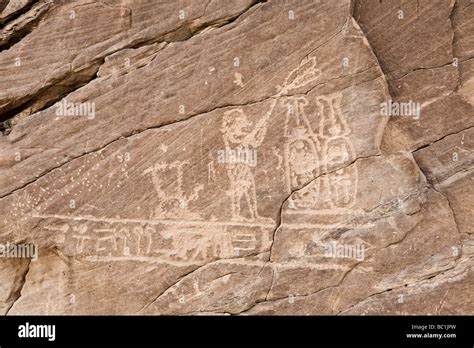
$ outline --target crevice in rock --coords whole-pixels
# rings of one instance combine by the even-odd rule
[[[298,189],[292,191],[283,202],[280,209],[277,228],[274,230],[273,235],[272,243],[270,249],[270,257],[269,262],[272,263],[271,259],[272,249],[275,243],[276,233],[281,225],[282,215],[283,206],[293,193],[303,190],[306,187],[321,176],[331,174],[331,173],[341,169],[342,168],[337,168],[330,171],[322,174],[313,179],[302,187]],[[286,296],[282,298],[267,300],[269,294],[272,287],[270,287],[267,297],[264,301],[260,301],[256,302],[253,306],[238,314],[242,314],[248,311],[257,305],[261,303],[268,302],[272,302],[288,298]],[[352,272],[361,262],[359,262],[346,272],[337,285],[332,286],[328,287],[329,288],[336,288],[342,285],[345,279],[351,271]],[[403,235],[401,239],[395,242],[385,246],[385,248],[389,247],[393,245],[401,243],[408,236],[410,231],[412,231],[414,227],[413,227]],[[357,158],[353,161],[345,166],[343,168],[353,165],[359,160],[364,159],[376,157],[380,157],[382,155],[376,155],[361,157]],[[326,288],[325,289],[321,289],[314,293],[306,295],[299,295],[296,297],[305,297],[313,295],[320,291],[328,289]],[[457,225],[455,219],[454,222],[459,233],[459,229]],[[435,189],[430,184],[430,187],[437,192],[440,192]],[[450,206],[452,212],[454,217],[454,212]],[[418,165],[414,159],[414,163],[418,166]],[[428,179],[426,183],[429,183]],[[423,173],[421,170],[420,168],[420,172]],[[370,295],[375,296],[376,294]],[[411,194],[415,195],[416,193]],[[421,281],[426,279],[422,279]],[[273,279],[272,284],[273,286]],[[449,205],[449,199],[448,202]]]
[[[164,42],[184,42],[202,33],[209,28],[221,28],[225,26],[230,25],[247,14],[257,6],[268,1],[269,0],[254,0],[249,6],[240,13],[228,18],[220,18],[210,22],[205,22],[197,26],[194,25],[194,21],[202,17],[205,13],[200,17],[192,21],[190,21],[171,31],[163,34],[159,37],[145,40],[141,40],[121,49],[130,48],[135,49],[154,44]],[[209,5],[209,2],[206,7]]]
[[[153,305],[156,301],[170,289],[181,282],[183,280],[188,276],[192,275],[193,274],[201,269],[206,266],[213,263],[214,262],[210,262],[205,264],[201,266],[198,266],[187,272],[178,278],[177,280],[167,287],[157,295],[150,301],[149,302],[144,304],[141,308],[134,312],[133,314],[137,314]]]
[[[311,179],[307,182],[292,190],[281,203],[279,211],[276,219],[277,225],[273,233],[272,243],[269,250],[269,260],[271,263],[271,257],[275,240],[276,234],[278,230],[281,226],[282,220],[282,216],[283,208],[285,204],[291,197],[295,193],[304,190],[316,180],[321,177],[327,175],[356,164],[360,160],[371,158],[380,157],[382,154],[374,154],[376,155],[363,156],[357,157],[352,161],[342,166],[338,166],[326,172],[324,172],[315,177]]]
[[[311,48],[311,50],[300,60],[299,65],[301,65],[304,60],[304,59],[308,59],[310,55],[314,53],[317,50],[328,43],[340,34],[345,30],[348,24],[349,19],[346,19],[340,29],[332,35],[326,40],[318,45],[318,46]]]
[[[140,134],[146,131],[155,130],[188,122],[191,118],[199,117],[212,112],[232,107],[232,108],[252,105],[268,101],[277,98],[277,94],[269,97],[265,97],[259,100],[251,102],[247,102],[240,104],[227,104],[213,108],[209,110],[195,114],[192,114],[185,118],[178,120],[144,128],[132,130],[114,139],[99,147],[83,153],[66,160],[58,165],[51,168],[40,174],[33,179],[14,189],[8,193],[0,195],[0,199],[7,197],[24,188],[30,185],[51,172],[62,167],[75,160],[85,156],[102,150],[116,142],[122,139],[127,139]],[[99,69],[101,64],[99,64],[95,70],[94,76],[89,79],[84,85],[75,89],[76,90],[93,81],[97,76],[97,72]],[[288,95],[287,97],[302,95],[305,95],[311,92],[312,88],[304,93],[300,94]],[[102,63],[105,58],[103,58]],[[70,91],[67,95],[71,93]]]
[[[469,126],[469,127],[462,129],[462,130],[450,133],[447,134],[438,139],[434,140],[427,144],[421,146],[417,148],[410,152],[414,153],[421,150],[431,146],[434,144],[439,142],[450,136],[458,134],[470,129],[474,128],[474,126]]]
[[[218,19],[212,22],[205,22],[197,27],[193,27],[192,21],[170,32],[164,34],[157,38],[146,40],[142,40],[117,49],[108,53],[106,56],[100,57],[88,63],[86,67],[81,70],[81,72],[93,70],[82,78],[76,73],[62,77],[58,82],[54,82],[37,92],[35,95],[24,98],[19,105],[0,114],[0,133],[7,136],[11,131],[14,122],[11,121],[19,114],[23,117],[44,110],[63,98],[89,83],[97,77],[97,73],[100,67],[104,62],[106,57],[126,49],[135,49],[154,44],[164,42],[168,43],[185,41],[199,34],[209,27],[220,28],[235,22],[257,6],[269,0],[255,0],[245,10],[236,15],[226,19]],[[36,21],[28,24],[28,29],[33,29],[37,23]],[[10,48],[15,43],[11,42],[6,49]],[[45,10],[40,14],[45,14]],[[2,45],[0,40],[0,50]],[[27,35],[23,35],[20,39]],[[65,86],[60,85],[65,84]]]
[[[27,259],[28,264],[27,265],[25,270],[21,275],[19,281],[18,279],[19,284],[16,286],[16,290],[11,294],[7,300],[7,302],[11,300],[11,304],[7,310],[4,316],[8,315],[9,312],[17,301],[18,301],[22,294],[22,291],[26,282],[26,278],[29,272],[31,263],[31,259]]]
[[[453,18],[457,7],[458,5],[456,0],[452,0],[454,1],[453,5],[452,10],[449,16],[449,21],[451,26],[452,36],[451,49],[453,60],[458,57],[457,56],[455,50],[456,37],[455,32],[454,22]],[[455,92],[456,92],[460,89],[461,85],[461,74],[459,65],[462,61],[458,61],[458,64],[455,65],[457,69],[458,73],[458,78],[457,85],[455,88]]]
[[[215,21],[207,24],[202,28],[197,31],[196,34],[200,33],[208,27],[221,28],[225,26],[233,24],[246,15],[256,7],[268,2],[268,0],[254,0],[246,9],[239,14],[234,16],[227,19],[220,19]],[[207,5],[206,8],[207,10]]]
[[[399,240],[392,242],[382,248],[384,249],[400,244],[404,242],[405,240],[411,233],[421,222],[421,220],[419,220],[411,227],[407,230]]]
[[[395,78],[390,78],[387,80],[392,81],[396,81],[400,80],[413,73],[419,71],[425,71],[429,70],[440,69],[454,64],[453,63],[452,61],[450,62],[448,62],[441,65],[428,67],[421,67],[412,69],[404,74]],[[390,72],[389,72],[385,74],[387,75],[391,75],[394,73]]]
[[[3,18],[0,18],[0,29],[1,29],[10,22],[12,22],[31,10],[34,5],[38,3],[38,0],[30,0],[27,4],[18,10],[11,13],[7,16]],[[7,7],[10,1],[5,1],[4,5],[0,3],[0,13]]]
[[[250,105],[249,103],[245,104],[228,105],[217,107],[205,112],[191,115],[187,118],[158,125],[136,130],[132,130],[116,138],[97,148],[85,152],[81,154],[68,159],[61,163],[49,169],[38,175],[33,179],[14,189],[8,193],[0,195],[0,199],[4,198],[13,194],[33,184],[38,180],[52,172],[72,162],[90,154],[98,152],[104,149],[118,141],[123,139],[127,139],[138,135],[146,131],[159,129],[171,126],[174,126],[178,124],[185,123],[194,117],[198,117],[216,110],[224,109],[230,107],[237,107],[241,106]],[[267,98],[255,103],[264,102]]]
[[[451,43],[452,51],[452,56],[455,57],[456,57],[454,47],[456,40],[455,32],[454,27],[454,23],[453,19],[456,9],[458,5],[456,0],[453,0],[453,4],[450,15],[449,14],[448,20],[450,21],[452,30],[452,45]]]
[[[319,293],[320,292],[330,289],[335,289],[339,287],[343,282],[349,273],[355,269],[361,262],[358,262],[354,265],[348,270],[346,272],[337,283],[337,284],[325,287],[314,292],[308,294],[298,295],[294,295],[295,299],[299,298],[303,298],[315,295]],[[282,297],[269,300],[267,298],[263,301],[256,301],[253,305],[242,311],[235,314],[235,315],[239,315],[247,313],[249,311],[258,305],[265,303],[271,303],[284,300],[288,300],[289,296],[284,296],[286,297]]]
[[[21,41],[35,29],[53,4],[53,2],[50,1],[46,2],[40,2],[32,3],[31,6],[27,6],[18,12],[18,15],[13,18],[7,23],[3,24],[2,32],[0,36],[0,52],[8,50]],[[24,21],[18,25],[15,21]],[[7,27],[11,26],[11,28]]]
[[[0,195],[0,199],[10,195],[19,190],[20,190],[33,183],[50,172],[61,167],[74,160],[92,153],[99,151],[117,141],[124,138],[128,138],[132,136],[148,130],[164,127],[187,121],[191,118],[217,110],[229,107],[239,107],[259,103],[277,97],[275,96],[266,97],[251,103],[234,104],[230,104],[219,106],[207,111],[202,112],[198,114],[194,114],[184,119],[154,126],[139,130],[133,130],[107,143],[99,148],[89,151],[74,157],[57,166],[51,168],[30,181],[4,195]],[[98,64],[92,76],[83,83],[66,91],[64,91],[46,104],[38,111],[44,110],[51,105],[80,88],[85,86],[97,77],[97,73],[101,65],[104,61],[106,57],[103,57]],[[9,113],[5,116],[0,116],[0,132],[7,135],[11,130],[11,120],[17,113],[19,109],[25,110],[29,105],[28,101],[23,107],[20,107],[13,112]],[[229,23],[235,22],[239,18],[256,6],[267,1],[268,0],[261,0],[256,1],[243,12],[229,20]],[[127,46],[110,53],[110,55],[122,50],[132,48],[138,48],[156,43],[156,42],[143,41],[134,45]],[[314,86],[305,93],[305,95],[311,92],[313,88],[318,86]],[[34,97],[30,100],[38,98]],[[344,29],[342,28],[338,33]]]
[[[385,293],[397,290],[404,288],[408,286],[413,286],[425,281],[434,279],[445,273],[450,271],[455,268],[459,263],[461,261],[461,257],[458,257],[455,261],[454,265],[446,270],[440,271],[436,274],[419,280],[413,283],[405,284],[401,285],[397,287],[388,289],[378,292],[372,294],[342,310],[338,311],[335,315],[340,315],[361,303],[375,296]],[[312,293],[307,294],[303,295],[296,295],[295,298],[303,298],[315,295],[323,291],[330,289],[336,289],[341,287],[348,275],[356,269],[363,261],[356,264],[347,271],[336,285],[329,286]],[[284,300],[288,298],[288,296],[279,298],[257,302],[253,305],[247,309],[237,314],[244,314],[249,311],[256,306],[263,303],[275,302]]]
[[[0,13],[3,12],[3,11],[7,6],[8,5],[10,0],[0,0]],[[0,22],[1,24],[1,19]]]
[[[65,97],[88,84],[97,78],[97,73],[103,61],[95,63],[84,70],[80,72],[70,74],[66,76],[58,82],[52,84],[41,90],[36,94],[25,101],[20,105],[0,115],[0,132],[7,136],[11,131],[13,124],[18,123],[21,119],[48,108]]]
[[[308,182],[302,185],[302,186],[291,191],[282,202],[276,219],[276,227],[272,234],[272,242],[269,249],[269,258],[264,267],[269,263],[272,263],[272,254],[277,232],[281,226],[282,222],[282,216],[283,208],[285,204],[290,198],[293,194],[302,190],[303,190],[316,180],[322,176],[330,174],[339,170],[355,164],[358,160],[382,156],[380,155],[373,155],[369,156],[359,157],[344,166],[333,169],[327,172],[321,174],[315,177]],[[269,295],[273,286],[274,276],[273,277],[270,286],[264,301],[257,302],[251,307],[245,310],[245,312],[249,310],[259,303],[266,302]],[[341,281],[342,282],[345,277],[345,275]]]
[[[381,58],[377,54],[375,49],[371,46],[373,54],[375,55],[378,61],[379,65],[385,76],[387,80],[391,81],[398,80],[413,72],[423,70],[427,70],[445,67],[453,63],[452,60],[441,65],[437,66],[432,66],[420,67],[412,69],[406,72],[404,72],[402,76],[394,76],[398,73],[402,73],[402,71],[397,72],[395,71],[390,71],[382,62]],[[357,22],[355,10],[356,6],[355,4],[353,7],[354,8],[353,17],[356,22]],[[419,14],[419,4],[417,1],[417,18]],[[453,6],[451,14],[449,18],[450,21],[454,11],[454,6]],[[363,24],[359,23],[361,30],[364,31],[364,27]],[[366,38],[370,45],[370,41],[368,38],[367,34],[365,33]],[[453,44],[454,42],[454,28],[453,31]],[[454,58],[454,48],[452,56]],[[390,83],[388,86],[391,91]],[[356,0],[351,0],[354,1]]]
[[[448,197],[442,192],[436,188],[435,189],[435,185],[431,182],[427,176],[423,171],[419,165],[418,167],[420,171],[424,176],[426,180],[426,182],[430,185],[431,189],[438,193],[443,197],[445,198],[452,215],[453,221],[457,231],[460,236],[461,236],[461,231],[460,231],[458,222],[456,216],[455,212]],[[416,160],[414,157],[413,159],[416,164]]]
[[[413,283],[405,284],[378,292],[374,293],[355,303],[351,305],[346,308],[339,311],[336,315],[342,315],[358,305],[376,296],[386,293],[399,290],[408,287],[412,287],[424,282],[431,281],[455,269],[463,258],[459,257],[455,260],[455,264],[451,267],[445,270],[441,271],[434,275],[428,276],[430,277],[423,278]]]
[[[178,279],[168,286],[150,301],[143,305],[140,309],[136,310],[133,314],[137,314],[153,305],[158,299],[164,295],[172,288],[177,285],[188,277],[196,273],[202,269],[209,266],[231,260],[242,260],[246,257],[253,256],[251,255],[247,255],[243,257],[228,258],[226,259],[220,259],[208,262],[202,265],[194,267],[193,269],[180,276]],[[229,274],[239,273],[237,272],[230,272],[218,278],[220,278]],[[257,276],[261,273],[259,272]]]
[[[285,204],[291,197],[295,193],[303,190],[310,185],[316,180],[324,175],[328,175],[337,171],[345,168],[355,164],[358,160],[376,157],[380,157],[382,155],[378,154],[376,155],[364,156],[358,157],[351,162],[341,167],[337,167],[329,171],[320,174],[298,188],[291,191],[282,202],[276,218],[276,226],[272,233],[272,240],[271,244],[269,248],[269,257],[267,261],[262,268],[263,269],[268,263],[272,264],[272,254],[277,232],[281,226],[282,222],[282,217],[283,209]],[[274,274],[268,291],[264,301],[256,302],[255,305],[261,302],[267,301],[268,296],[270,293],[273,286],[274,278]],[[343,280],[345,275],[342,280]]]
[[[270,285],[264,299],[266,302],[273,288],[276,275],[276,271],[272,266],[272,276],[271,280]],[[270,263],[271,263],[271,261],[267,261]],[[262,269],[263,271],[263,268]]]
[[[352,19],[366,39],[367,44],[372,53],[373,57],[377,64],[380,72],[384,80],[385,84],[386,92],[391,99],[393,99],[389,84],[388,83],[386,74],[380,58],[378,57],[369,40],[367,35],[364,31],[363,27],[357,20],[354,15],[355,13],[355,9],[356,5],[352,3],[356,0],[351,0],[351,17]],[[385,131],[390,120],[388,120],[385,124],[380,136],[378,146],[379,150],[380,149]]]
[[[117,72],[110,72],[102,75],[100,69],[97,73],[97,76],[103,81],[110,79],[122,77],[123,76],[137,71],[144,68],[148,67],[156,58],[159,53],[170,44],[167,42],[163,42],[157,47],[156,51],[153,51],[150,53],[147,52],[145,55],[141,56],[139,60],[130,65],[127,69],[120,70]],[[137,49],[131,48],[133,50],[137,50],[149,46],[153,45],[144,45]],[[104,59],[104,64],[106,58],[110,56],[108,54]]]

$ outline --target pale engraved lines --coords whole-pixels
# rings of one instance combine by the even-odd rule
[[[190,163],[186,161],[176,161],[171,163],[158,163],[151,167],[145,170],[143,174],[151,174],[153,184],[155,188],[159,201],[159,203],[154,213],[156,217],[168,218],[172,217],[177,218],[183,218],[190,217],[199,218],[198,214],[188,211],[189,203],[195,200],[199,197],[199,192],[203,190],[204,185],[200,184],[193,188],[193,192],[189,195],[185,194],[183,187],[183,167]],[[171,190],[165,190],[165,184],[162,179],[164,177],[176,177],[176,183]]]
[[[287,188],[288,192],[290,193],[303,182],[308,179],[314,177],[313,172],[317,169],[318,163],[317,151],[319,146],[318,142],[313,133],[309,122],[304,113],[304,107],[309,103],[305,97],[289,97],[284,105],[288,106],[284,129],[284,135],[287,139],[285,143],[283,151],[285,163],[285,168]],[[303,60],[299,67],[290,72],[281,91],[281,95],[286,95],[290,90],[299,88],[318,79],[321,72],[316,66],[316,60],[314,56]]]
[[[87,225],[80,225],[78,226],[73,226],[73,231],[80,234],[76,234],[72,235],[72,238],[77,239],[76,250],[80,253],[84,252],[84,246],[86,242],[87,241],[92,239],[93,238],[84,234],[87,232]]]
[[[334,167],[348,163],[350,163],[356,159],[356,155],[351,142],[348,137],[351,133],[349,126],[341,111],[342,93],[336,93],[331,95],[319,96],[316,99],[321,113],[320,135],[323,140],[323,155],[325,159],[325,172],[329,172]],[[350,208],[354,205],[358,178],[356,167],[345,167],[337,171],[331,176],[324,177],[332,197],[330,204],[331,208],[340,207]]]
[[[309,122],[304,113],[304,107],[308,105],[308,100],[304,97],[292,97],[284,104],[287,108],[287,113],[284,130],[286,139],[284,147],[285,168],[287,188],[288,194],[318,176],[319,159],[318,152],[320,147],[318,140],[312,130]]]
[[[332,224],[328,224],[320,223],[321,224],[315,223],[283,223],[279,226],[291,229],[311,229],[315,228],[326,229],[331,229],[341,227],[343,226],[339,223]],[[310,214],[313,211],[309,211]]]
[[[213,163],[212,161],[208,163],[208,182],[215,181],[216,177],[216,172],[214,166],[214,161]]]
[[[78,216],[54,215],[37,215],[33,217],[47,220],[42,229],[55,232],[56,245],[64,250],[65,254],[82,258],[124,261],[124,260],[150,262],[154,260],[164,263],[184,265],[200,264],[206,262],[238,256],[247,256],[267,251],[270,243],[270,232],[275,228],[273,224],[238,223],[210,221],[184,221],[169,220],[164,221],[136,219],[101,218]],[[248,228],[246,232],[242,232],[242,227]],[[196,222],[202,224],[196,227]],[[58,240],[58,234],[63,236]]]
[[[232,256],[232,237],[230,234],[220,231],[212,233],[197,233],[191,235],[185,231],[170,231],[167,234],[167,239],[171,240],[171,250],[161,249],[154,250],[155,251],[172,258],[197,260],[208,260],[220,257],[228,257]]]
[[[278,96],[285,95],[292,90],[297,89],[317,80],[321,76],[321,71],[316,66],[316,57],[310,57],[302,60],[302,61],[298,67],[291,71],[287,78],[285,80],[284,84],[279,93]]]
[[[284,135],[286,139],[284,146],[284,154],[287,191],[292,192],[320,175],[320,170],[327,172],[329,168],[342,163],[346,163],[355,156],[352,146],[346,137],[350,134],[350,130],[342,115],[340,105],[342,98],[342,93],[316,97],[316,102],[320,110],[320,123],[318,132],[314,132],[304,110],[310,104],[306,97],[289,97],[284,105],[288,108],[284,128]],[[337,172],[329,183],[327,176],[315,182],[307,192],[294,194],[291,201],[290,208],[309,208],[313,207],[317,210],[325,207],[330,208],[336,208],[342,204],[351,203],[352,193],[348,187],[352,185],[350,178],[343,172]],[[307,79],[307,71],[300,71],[292,72],[303,81]],[[322,207],[315,207],[321,200],[321,196],[329,196],[323,199]],[[318,71],[315,67],[315,61],[313,61],[313,71]]]
[[[68,230],[69,228],[67,224],[62,224],[59,226],[45,226],[44,229],[49,231],[53,231],[54,233],[53,239],[54,239],[57,244],[63,244],[65,240],[65,234]]]
[[[267,131],[268,121],[281,97],[296,89],[305,86],[319,78],[321,72],[316,67],[316,59],[312,57],[303,59],[299,66],[290,72],[282,86],[278,87],[279,91],[272,101],[268,110],[254,125],[249,121],[248,117],[241,108],[232,109],[224,113],[221,130],[226,151],[243,151],[256,150],[262,143],[265,137]],[[231,198],[231,212],[232,220],[239,221],[245,220],[256,221],[261,219],[258,213],[255,178],[250,166],[244,163],[227,164],[227,172],[230,183],[228,194]],[[247,209],[247,215],[243,215],[241,203],[245,198]]]
[[[320,270],[346,270],[351,269],[350,265],[339,264],[335,263],[315,263],[309,262],[307,258],[306,259],[302,259],[294,261],[279,263],[272,266],[278,270],[276,271],[288,270],[300,268],[304,267],[305,269]]]
[[[163,292],[160,296],[163,297],[170,295],[177,299],[186,299],[178,302],[182,304],[189,303],[193,299],[200,295],[208,296],[212,293],[214,286],[228,283],[232,275],[239,274],[251,280],[261,277],[262,270],[266,268],[271,268],[277,278],[279,276],[279,272],[289,270],[289,271],[302,268],[313,270],[324,271],[330,270],[335,271],[341,271],[345,272],[351,269],[350,265],[328,264],[313,264],[305,262],[292,263],[269,263],[268,261],[252,260],[246,260],[236,258],[232,259],[219,260],[204,266],[183,277],[177,282]],[[206,273],[208,267],[216,266],[217,265],[236,265],[248,268],[258,267],[261,270],[256,270],[246,274],[242,272],[234,271],[230,271],[215,275],[208,280],[201,274]],[[169,306],[177,305],[176,301],[172,301]],[[272,283],[270,287],[267,291],[271,290]],[[204,278],[206,282],[201,281]]]
[[[97,237],[97,242],[96,249],[99,253],[107,250],[107,247],[102,245],[103,242],[109,242],[112,246],[112,248],[115,252],[117,249],[117,244],[116,239],[113,233],[115,231],[112,229],[95,229],[95,232],[99,234],[103,234],[106,236],[98,238]]]
[[[142,240],[145,240],[144,251],[146,253],[151,253],[152,237],[153,233],[155,233],[155,230],[149,226],[145,225],[145,227],[141,226],[136,226],[130,231],[125,225],[118,229],[118,233],[116,237],[118,239],[123,243],[122,245],[123,255],[131,255],[131,251],[137,254],[142,254]],[[135,241],[135,243],[130,243],[130,241]],[[95,231],[97,232],[97,228]],[[135,238],[132,237],[135,236]]]
[[[77,216],[53,214],[40,215],[39,213],[31,216],[34,218],[48,219],[49,218],[70,220],[77,221],[92,221],[97,222],[120,223],[134,223],[156,225],[171,225],[173,226],[178,225],[181,227],[196,227],[221,226],[233,226],[252,227],[273,228],[275,227],[274,223],[245,222],[245,221],[234,222],[230,221],[215,221],[193,220],[183,220],[161,219],[155,219],[151,220],[145,219],[115,218],[98,218],[91,216]]]
[[[250,251],[255,250],[257,240],[254,234],[249,234],[239,233],[241,234],[236,234],[234,240],[234,250],[238,253],[240,253],[240,251]]]
[[[247,153],[251,150],[256,150],[262,143],[266,133],[268,116],[262,117],[253,127],[247,116],[241,108],[233,109],[224,113],[221,130],[223,137],[226,152],[237,151],[241,151]],[[253,172],[251,166],[247,163],[227,163],[226,168],[230,183],[228,194],[231,198],[231,210],[232,220],[237,221],[245,219],[241,207],[242,199],[245,199],[247,204],[249,217],[252,222],[259,219],[257,204],[256,186]]]
[[[273,154],[277,157],[278,161],[277,165],[276,170],[283,170],[282,166],[283,162],[283,158],[280,152],[279,148],[275,147],[273,147],[272,150]]]
[[[314,210],[312,209],[305,209],[291,210],[285,211],[285,214],[303,214],[322,215],[332,214],[335,215],[343,215],[347,214],[349,210],[345,208],[339,208],[335,207],[337,208],[327,209]],[[365,213],[361,210],[360,211],[359,210],[360,214],[361,214]],[[350,211],[354,212],[356,211],[352,210]]]
[[[43,229],[56,232],[58,236],[54,236],[65,249],[65,253],[90,260],[115,261],[132,261],[153,262],[174,265],[186,265],[197,264],[218,259],[247,256],[267,251],[271,241],[270,233],[274,228],[274,224],[266,224],[239,222],[153,220],[137,219],[101,218],[79,216],[54,215],[37,215],[33,217],[48,220],[48,224]],[[299,224],[295,225],[282,224],[283,227],[298,228],[323,228],[340,227],[340,225]],[[245,232],[242,231],[242,227],[253,229]],[[62,224],[58,226],[58,222],[50,219],[58,220]]]
[[[234,75],[235,79],[233,82],[238,86],[240,87],[244,87],[243,78],[243,77],[240,73],[236,72]]]
[[[342,166],[355,160],[356,155],[349,137],[351,130],[341,111],[342,92],[315,97],[319,112],[320,120],[318,132],[313,130],[304,110],[309,103],[306,97],[291,98],[289,103],[285,126],[284,134],[287,139],[285,143],[285,167],[287,179],[287,191],[293,192],[302,186],[313,180],[312,184],[301,191],[296,191],[291,198],[289,208],[298,212],[303,211],[309,214],[319,215],[330,214],[351,214],[355,203],[358,181],[357,170],[355,166],[343,167],[329,175],[320,176],[321,171],[326,173],[335,168]]]
[[[182,267],[198,264],[198,262],[194,263],[185,261],[181,261],[165,260],[154,257],[132,255],[128,256],[107,256],[90,255],[82,258],[87,261],[108,263],[109,262],[133,261],[149,263],[158,264],[169,265],[173,266]]]
[[[154,257],[132,255],[130,256],[106,256],[91,255],[83,257],[84,261],[85,260],[96,262],[106,262],[135,261],[158,264],[170,265],[180,267],[194,265],[201,263],[197,262],[194,263],[186,261],[179,261],[165,260]],[[252,260],[245,260],[238,258],[230,258],[226,259],[219,259],[214,262],[221,264],[235,264],[247,266],[258,266],[262,267],[268,264],[266,261]],[[308,264],[306,265],[311,268],[317,268],[318,265]]]
[[[268,261],[252,260],[248,259],[244,260],[240,258],[231,258],[227,259],[224,259],[216,261],[216,264],[234,264],[246,266],[258,266],[262,267],[268,265]]]
[[[331,224],[319,223],[321,224],[313,223],[282,223],[281,226],[286,228],[293,229],[312,229],[316,228],[323,229],[332,229],[344,227],[347,228],[357,228],[362,226],[358,223],[349,223],[345,222],[343,223],[337,223]],[[371,227],[376,226],[369,223],[362,225],[364,227]],[[309,211],[309,215],[313,213],[313,211]]]

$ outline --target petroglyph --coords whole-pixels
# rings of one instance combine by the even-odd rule
[[[277,163],[276,169],[279,170],[283,170],[282,163],[283,165],[283,158],[281,154],[280,153],[280,149],[276,147],[273,147],[272,150],[273,154],[277,157],[278,162]]]
[[[192,193],[188,195],[186,195],[183,189],[183,167],[189,164],[189,162],[184,162],[176,161],[169,164],[167,163],[158,163],[144,171],[144,174],[150,174],[160,202],[155,211],[155,217],[160,218],[198,218],[199,214],[188,211],[189,203],[195,200],[199,197],[199,192],[204,188],[203,184],[200,184],[194,187]],[[163,179],[165,177],[175,177],[176,179],[172,189],[165,189]]]
[[[287,103],[288,109],[285,127],[285,136],[287,140],[285,144],[285,159],[288,191],[291,192],[319,176],[321,172],[328,172],[339,167],[344,167],[331,176],[323,176],[319,179],[305,192],[297,192],[293,195],[291,207],[295,209],[301,208],[308,212],[312,210],[318,214],[325,211],[330,213],[337,209],[349,209],[354,205],[357,191],[357,170],[355,166],[350,167],[346,165],[355,161],[356,155],[349,137],[351,130],[341,111],[341,104],[343,97],[341,93],[315,97],[319,111],[318,115],[320,120],[318,132],[314,132],[304,110],[309,103],[306,97],[293,98]]]
[[[228,111],[224,113],[221,131],[222,133],[226,152],[231,152],[233,151],[247,153],[251,151],[255,151],[262,143],[266,133],[269,114],[262,118],[253,126],[249,119],[241,108]],[[255,180],[250,163],[240,162],[238,163],[226,163],[227,172],[230,183],[228,194],[231,198],[231,210],[232,220],[237,221],[247,219],[251,221],[261,218],[258,213]],[[243,199],[245,199],[249,216],[246,218],[241,208]]]
[[[283,86],[279,86],[279,91],[276,96],[272,101],[268,111],[253,125],[245,113],[242,108],[233,109],[224,113],[221,131],[223,136],[226,152],[237,151],[247,153],[251,150],[255,150],[262,144],[268,127],[267,123],[281,97],[292,91],[305,86],[310,83],[316,81],[320,74],[320,70],[316,68],[316,60],[314,56],[303,60],[300,65],[289,74],[285,80]],[[230,188],[228,192],[231,198],[231,209],[232,219],[236,221],[246,219],[242,211],[242,200],[245,199],[250,220],[255,220],[260,218],[258,213],[255,180],[252,170],[247,163],[240,163],[238,164],[227,164],[227,170],[230,182]]]
[[[66,255],[84,257],[93,261],[130,260],[187,265],[253,254],[267,250],[271,241],[272,224],[264,225],[241,225],[237,223],[202,221],[148,220],[105,219],[75,216],[38,216],[33,217],[48,221],[42,228],[48,231],[54,231],[57,245],[63,247]],[[242,233],[242,226],[248,233]]]
[[[243,78],[243,76],[239,73],[236,72],[234,75],[235,78],[234,81],[235,84],[240,87],[244,87]]]
[[[57,1],[12,0],[0,13],[4,26],[0,46],[0,243],[36,245],[38,261],[4,259],[0,264],[0,312],[13,315],[230,314],[310,315],[363,314],[472,314],[472,271],[473,199],[474,67],[472,41],[474,9],[469,0],[420,2],[419,10],[415,1],[320,1],[308,0],[170,1],[120,1],[122,6],[96,5],[89,0]],[[412,117],[386,117],[379,106],[422,106]]]
[[[284,133],[286,139],[284,147],[285,168],[287,189],[288,193],[292,192],[319,175],[320,160],[318,152],[320,152],[321,147],[316,135],[314,134],[310,124],[304,112],[304,108],[308,105],[308,100],[304,97],[290,97],[284,105],[288,108],[285,122]]]

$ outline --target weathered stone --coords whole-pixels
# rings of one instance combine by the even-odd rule
[[[0,310],[5,314],[125,314],[197,315],[431,314],[472,314],[473,188],[474,64],[472,57],[472,8],[466,0],[446,1],[297,0],[181,1],[12,1],[0,5],[0,120],[4,127],[0,139],[0,244],[36,246],[38,259],[0,258]]]
[[[438,142],[428,147],[421,149],[414,154],[418,164],[435,188],[446,195],[455,214],[458,227],[461,232],[470,234],[474,233],[474,218],[472,214],[474,207],[473,183],[474,179],[473,171],[474,155],[472,150],[474,146],[473,141],[474,129],[471,127],[459,133],[447,136]]]
[[[16,259],[5,259],[1,261],[0,274],[2,281],[0,285],[0,312],[3,316],[7,314],[15,302],[21,295],[23,286],[25,283],[25,277],[29,268],[30,260]]]

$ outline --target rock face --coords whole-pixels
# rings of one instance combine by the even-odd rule
[[[267,314],[271,315],[362,314],[473,314],[474,259],[474,153],[474,8],[470,0],[400,0],[392,1],[360,0],[176,1],[112,0],[105,1],[0,0],[0,252],[0,312],[4,314]],[[31,247],[32,256],[6,254],[23,246]]]

